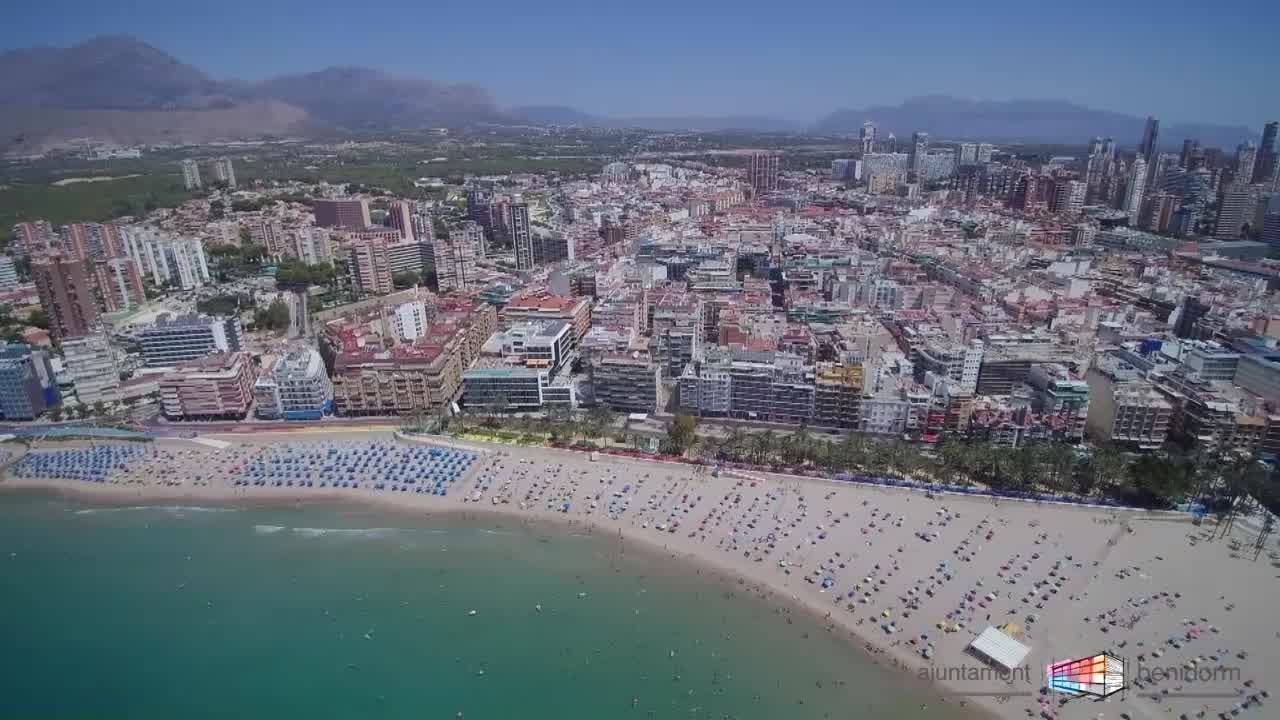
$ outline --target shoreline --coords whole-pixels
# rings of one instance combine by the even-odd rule
[[[1079,625],[1079,614],[1093,614],[1082,606],[1102,603],[1102,608],[1118,602],[1125,591],[1116,589],[1103,575],[1114,564],[1124,576],[1136,550],[1144,565],[1152,561],[1145,553],[1198,530],[1177,518],[1113,509],[1042,505],[1028,502],[1000,503],[985,499],[958,497],[928,497],[922,492],[906,488],[860,486],[821,479],[753,473],[750,478],[698,476],[696,468],[602,455],[597,462],[577,451],[540,448],[515,448],[471,442],[434,442],[414,439],[397,441],[398,446],[419,443],[433,446],[466,448],[484,453],[484,463],[470,469],[459,483],[465,489],[480,485],[479,477],[486,472],[498,477],[498,471],[488,468],[494,461],[503,466],[504,477],[516,482],[515,490],[539,487],[540,477],[555,477],[542,487],[562,490],[578,505],[580,489],[572,473],[601,475],[600,484],[606,474],[642,483],[639,476],[649,477],[649,489],[664,482],[651,476],[665,473],[667,489],[660,487],[649,498],[665,498],[665,503],[676,503],[682,491],[686,499],[696,493],[707,494],[713,502],[717,490],[725,492],[727,497],[737,494],[740,501],[748,493],[775,498],[768,511],[773,514],[763,522],[777,521],[780,528],[787,519],[798,534],[814,532],[808,527],[818,520],[817,529],[825,528],[820,538],[807,534],[795,550],[782,553],[789,564],[744,559],[736,538],[746,516],[733,515],[726,523],[733,522],[734,534],[733,549],[705,544],[709,534],[716,538],[718,530],[706,529],[699,540],[683,526],[679,533],[657,532],[648,525],[670,509],[673,518],[677,512],[663,504],[657,510],[636,506],[617,519],[576,507],[573,512],[559,512],[559,501],[542,506],[540,490],[537,502],[527,507],[518,506],[509,495],[506,504],[491,504],[497,493],[484,496],[480,502],[460,501],[456,494],[448,498],[367,490],[342,490],[263,487],[119,485],[87,483],[70,480],[21,480],[10,477],[0,482],[0,492],[45,494],[113,505],[199,504],[204,503],[254,508],[258,507],[350,504],[417,518],[440,516],[480,524],[495,520],[516,522],[533,531],[540,527],[583,530],[654,555],[655,559],[683,564],[690,572],[709,577],[732,592],[750,592],[787,613],[801,612],[812,618],[818,626],[841,636],[841,642],[852,643],[875,664],[907,674],[907,687],[927,687],[957,713],[982,717],[1015,718],[1035,714],[1043,673],[1032,669],[1029,676],[1037,678],[1015,686],[987,684],[980,688],[933,674],[938,670],[948,672],[960,667],[982,665],[963,650],[967,643],[958,643],[985,624],[972,617],[974,625],[953,638],[941,632],[935,661],[923,662],[914,643],[893,642],[888,633],[883,633],[880,615],[866,615],[882,606],[922,601],[922,608],[935,601],[914,593],[933,564],[925,556],[933,555],[938,567],[945,568],[946,582],[937,568],[929,578],[928,598],[944,595],[941,589],[954,577],[961,586],[975,578],[993,580],[988,571],[1000,563],[991,553],[1021,547],[1036,548],[1035,558],[1050,552],[1049,546],[1063,546],[1058,553],[1071,549],[1077,554],[1076,567],[1082,571],[1079,577],[1073,569],[1070,583],[1055,583],[1052,593],[1070,594],[1071,607],[1045,611],[1044,634],[1038,625],[1026,641],[1037,650],[1027,668],[1043,668],[1041,660],[1063,657],[1067,652],[1098,651],[1110,646],[1105,625],[1098,635]],[[820,539],[827,533],[850,535],[836,545],[847,550],[863,541],[868,549],[873,546],[872,540],[881,541],[880,535],[903,535],[896,552],[873,557],[891,558],[893,567],[866,596],[875,598],[869,603],[859,596],[859,605],[845,604],[814,584],[809,575]],[[276,444],[298,442],[300,438],[263,435],[248,436],[222,435],[223,439],[236,443],[239,450],[259,451]],[[955,533],[949,526],[971,522],[981,518],[956,549],[956,557],[940,554],[941,532]],[[855,511],[864,512],[869,505],[872,509],[871,535],[865,525],[860,535],[838,526],[841,518],[830,509],[843,510],[846,517]],[[1051,717],[1094,718],[1097,711],[1083,706],[1087,703],[1072,702],[1055,710]],[[912,617],[898,608],[893,610],[895,623],[927,630],[930,636],[934,635],[933,623]],[[703,519],[702,529],[713,516],[718,529],[726,512],[741,513],[736,504],[725,505],[724,500]],[[814,495],[823,496],[828,509],[824,519],[811,516],[809,509]],[[913,588],[904,587],[901,578],[888,583],[900,569],[905,575],[914,569],[921,577]],[[923,540],[907,536],[912,526],[932,530],[935,540]],[[314,442],[340,438],[350,441],[352,435],[327,433],[322,436],[302,439]],[[844,556],[849,563],[867,564],[860,548],[850,556]],[[995,532],[1014,535],[1007,546],[990,539]],[[969,541],[982,542],[982,532],[993,549],[982,553],[982,543],[975,548]],[[1005,593],[997,584],[983,588],[996,596]],[[206,446],[188,447],[188,451],[219,452]],[[552,475],[552,468],[568,467],[568,475]],[[1208,613],[1180,609],[1167,615]],[[1003,691],[1018,694],[1002,702],[998,696]],[[1004,621],[989,614],[987,624],[994,625]],[[697,517],[687,507],[683,511],[691,523]],[[1003,601],[1001,596],[988,609],[994,612]],[[1144,706],[1134,714],[1150,715],[1152,711]],[[1209,544],[1203,540],[1190,546],[1205,549]],[[911,553],[905,553],[907,543],[916,542]],[[946,511],[946,522],[933,523]],[[1044,594],[1045,604],[1054,605],[1048,593]],[[791,568],[806,570],[803,575],[791,573]],[[1262,597],[1261,610],[1272,604]],[[753,521],[758,524],[763,516],[759,511]],[[1125,702],[1132,713],[1137,703]],[[1182,593],[1192,594],[1192,587],[1183,587]],[[648,513],[650,520],[637,524]],[[1092,565],[1085,566],[1084,558],[1090,558]],[[882,569],[879,562],[871,575]],[[886,598],[897,591],[898,599]],[[879,505],[887,508],[876,515]],[[748,554],[758,549],[754,546],[747,549]],[[906,520],[913,520],[913,526],[905,525]],[[931,518],[923,527],[919,522]],[[954,587],[946,592],[954,595]]]
[[[389,496],[363,492],[298,495],[296,489],[276,493],[274,488],[257,488],[244,495],[228,494],[224,488],[142,487],[92,484],[69,486],[63,480],[19,481],[8,477],[0,479],[0,495],[52,497],[108,507],[159,507],[188,505],[194,503],[249,510],[257,509],[355,506],[419,520],[438,516],[474,525],[493,520],[510,520],[531,533],[543,529],[559,532],[584,531],[600,540],[640,552],[654,561],[674,562],[682,566],[677,570],[709,580],[731,593],[746,592],[763,602],[782,609],[784,614],[799,613],[875,665],[898,676],[905,688],[920,688],[935,695],[969,720],[994,720],[1002,717],[990,709],[972,702],[955,703],[943,682],[921,678],[917,671],[905,665],[906,653],[895,653],[836,620],[836,615],[796,594],[788,594],[769,583],[741,575],[732,565],[716,561],[715,557],[677,551],[641,533],[613,532],[600,524],[552,514],[528,513],[503,505],[449,506],[407,505]]]

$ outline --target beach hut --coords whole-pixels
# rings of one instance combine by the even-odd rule
[[[1026,657],[1030,652],[1030,648],[996,627],[988,627],[969,645],[968,650],[981,660],[1010,672],[1021,666]]]

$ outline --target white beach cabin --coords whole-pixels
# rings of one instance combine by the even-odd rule
[[[993,664],[1010,672],[1021,666],[1026,657],[1030,652],[1030,648],[999,629],[995,627],[987,627],[969,646],[969,650],[984,661]]]

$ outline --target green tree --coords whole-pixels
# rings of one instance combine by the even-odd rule
[[[102,417],[106,415],[106,406],[104,402],[100,401],[97,401],[92,404],[92,414],[98,417]]]
[[[421,276],[416,271],[404,271],[393,274],[392,279],[393,286],[397,288],[409,288],[421,284]]]
[[[276,331],[288,328],[290,323],[290,313],[288,305],[281,297],[277,297],[266,309],[259,309],[255,314],[255,328]]]
[[[28,320],[28,324],[46,330],[49,328],[49,320],[48,315],[44,308],[36,308],[29,313]]]
[[[693,416],[686,414],[677,414],[672,422],[667,427],[667,441],[674,454],[682,455],[692,447],[696,439],[696,433],[697,419]]]
[[[61,404],[52,406],[49,410],[49,417],[54,422],[58,422],[62,420],[64,412],[63,406]]]

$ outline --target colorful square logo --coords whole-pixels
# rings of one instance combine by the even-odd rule
[[[1052,690],[1078,696],[1089,696],[1105,698],[1125,688],[1124,660],[1108,653],[1102,653],[1091,656],[1054,663],[1048,666],[1046,673],[1048,687]]]

